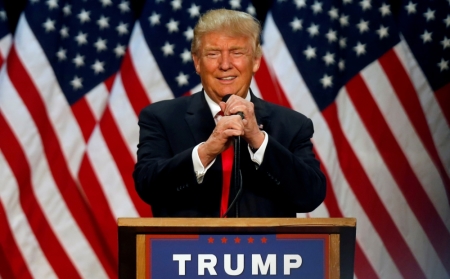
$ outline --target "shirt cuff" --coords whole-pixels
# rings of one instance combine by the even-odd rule
[[[205,168],[201,162],[201,161],[198,154],[198,148],[201,144],[205,143],[203,142],[194,147],[194,148],[192,152],[192,158],[194,170],[197,179],[197,183],[200,184],[203,182],[203,179],[207,171],[212,165],[215,161],[217,159],[215,159]]]
[[[248,145],[248,150],[252,161],[257,164],[256,168],[257,168],[262,164],[264,157],[265,152],[268,142],[268,135],[265,131],[261,131],[263,132],[265,136],[263,142],[256,152],[253,152],[250,147],[250,145]]]

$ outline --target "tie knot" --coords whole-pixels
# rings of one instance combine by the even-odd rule
[[[215,118],[216,124],[221,118],[221,117],[225,116],[224,115],[223,111],[219,111],[216,115]]]

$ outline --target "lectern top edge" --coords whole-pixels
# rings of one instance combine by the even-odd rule
[[[356,227],[356,218],[118,218],[118,227],[144,227],[148,226],[157,227],[215,227],[219,226],[232,227],[240,227],[244,226],[249,227],[259,227],[263,226],[268,227],[299,226],[310,226],[319,227],[323,226],[350,227]]]

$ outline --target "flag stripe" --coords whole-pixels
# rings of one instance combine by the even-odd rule
[[[108,244],[108,249],[107,253],[111,254],[114,258],[113,266],[117,266],[118,261],[117,248],[117,230],[116,219],[111,212],[110,207],[102,190],[102,188],[97,178],[87,155],[85,155],[80,167],[79,180],[90,206],[91,210],[100,226],[102,233]]]
[[[117,165],[129,194],[138,212],[142,216],[148,215],[150,211],[150,207],[142,201],[135,190],[132,177],[134,161],[129,152],[116,125],[108,107],[107,107],[100,123],[102,134],[107,135],[104,139]]]
[[[437,90],[435,94],[439,104],[445,117],[448,124],[449,126],[450,124],[450,98],[450,84],[448,84],[443,87],[438,90]]]
[[[419,100],[415,90],[410,80],[410,79],[398,58],[394,50],[391,50],[378,59],[381,65],[394,90],[401,102],[417,132],[417,136],[419,136],[440,172],[441,176],[444,181],[444,186],[447,192],[447,196],[450,203],[450,180],[440,159],[432,138],[430,130],[426,121],[426,117]]]
[[[25,155],[22,151],[22,147],[17,140],[4,117],[0,111],[0,129],[2,132],[2,137],[0,137],[0,146],[3,153],[15,176],[18,181],[20,202],[25,212],[33,212],[33,214],[27,214],[28,221],[45,255],[51,264],[58,277],[63,278],[68,274],[76,278],[82,278],[71,262],[61,244],[50,226],[47,222],[45,215],[35,197],[31,180],[31,172],[30,167]]]
[[[347,140],[338,120],[338,115],[337,106],[333,103],[322,112],[332,133],[338,152],[338,158],[340,165],[344,166],[343,171],[358,199],[375,228],[400,271],[406,278],[427,278],[424,274],[398,230],[393,221],[390,215],[374,190],[374,187],[367,176],[355,155],[350,144]],[[355,185],[365,185],[364,189]],[[377,208],[375,213],[373,208]]]
[[[81,99],[71,106],[72,111],[79,125],[83,135],[85,142],[88,142],[90,136],[97,123],[95,118],[88,105],[86,98],[81,98]]]
[[[410,209],[408,204],[393,178],[380,153],[396,153],[385,149],[378,152],[376,144],[370,135],[366,128],[373,125],[377,125],[381,120],[377,118],[377,115],[371,114],[371,109],[356,103],[352,104],[347,92],[344,89],[336,100],[339,108],[339,115],[342,124],[342,128],[352,146],[356,156],[363,167],[373,186],[396,225],[406,243],[413,253],[418,263],[427,275],[436,274],[445,274],[446,272],[424,231],[416,217]],[[371,123],[363,123],[364,116],[361,120],[356,106],[361,106],[365,113],[370,116],[375,121]],[[364,95],[369,93],[363,91],[363,87],[359,87],[358,94],[363,95],[359,98],[367,101]],[[424,265],[428,260],[434,264],[430,265]],[[384,135],[380,139],[385,140]],[[352,114],[354,117],[347,117]],[[366,155],[371,153],[371,157]]]
[[[50,120],[45,106],[38,91],[35,87],[26,70],[22,66],[21,60],[17,55],[15,47],[13,47],[8,58],[8,73],[13,84],[23,101],[26,107],[32,116],[41,137],[45,154],[50,162],[49,167],[58,188],[72,215],[78,224],[84,224],[80,228],[96,253],[99,259],[109,274],[114,274],[111,264],[113,262],[111,256],[103,251],[105,244],[103,240],[83,198],[77,190],[77,186],[72,176],[65,159],[55,132]]]
[[[14,238],[13,233],[8,222],[6,213],[3,205],[0,199],[0,223],[2,227],[2,232],[0,235],[0,275],[5,278],[33,278],[23,257],[18,247]]]

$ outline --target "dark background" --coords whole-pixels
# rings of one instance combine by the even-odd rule
[[[17,22],[19,18],[20,14],[27,4],[27,0],[4,0],[5,5],[5,9],[7,14],[11,32],[14,33]],[[263,26],[263,24],[265,17],[273,1],[277,0],[252,0],[253,5],[255,8],[257,13],[257,17],[261,22]],[[130,6],[134,13],[136,18],[138,18],[146,1],[147,0],[129,0]],[[394,15],[398,14],[399,8],[402,1],[396,0],[390,0],[385,1],[391,5],[391,10]],[[210,1],[212,0],[205,0]]]

